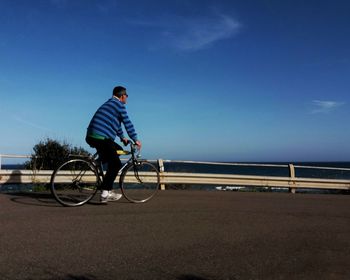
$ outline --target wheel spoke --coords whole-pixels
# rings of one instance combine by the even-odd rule
[[[65,206],[78,206],[83,204],[89,201],[95,194],[99,183],[99,179],[96,172],[95,168],[89,162],[82,159],[73,159],[61,165],[53,174],[51,180],[51,191],[54,196],[58,202]]]
[[[123,194],[129,201],[138,203],[147,201],[155,195],[158,190],[159,186],[159,173],[156,167],[152,164],[143,160],[142,162],[131,164],[125,168],[125,170],[122,174],[120,180],[120,186],[121,184]]]

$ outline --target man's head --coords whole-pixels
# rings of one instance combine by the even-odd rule
[[[125,88],[121,86],[116,86],[113,90],[113,96],[117,97],[121,102],[126,103],[126,102],[128,95],[126,92],[126,88]]]

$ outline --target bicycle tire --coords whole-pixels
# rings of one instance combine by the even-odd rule
[[[126,166],[121,175],[119,183],[123,196],[129,201],[135,203],[142,203],[147,201],[151,199],[157,192],[159,188],[160,182],[160,176],[157,168],[151,163],[147,161],[139,161],[135,163],[131,163]]]
[[[96,168],[91,162],[83,159],[73,159],[65,162],[54,171],[51,177],[50,189],[55,199],[62,205],[71,207],[80,206],[86,203],[94,197],[99,187],[100,181]]]

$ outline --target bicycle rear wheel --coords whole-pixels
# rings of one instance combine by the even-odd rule
[[[121,190],[125,198],[129,201],[135,203],[140,203],[145,202],[151,199],[157,192],[159,188],[160,180],[159,172],[155,166],[149,162],[145,161],[141,161],[134,164],[130,163],[124,170],[121,175],[120,180],[120,184]]]
[[[53,172],[51,179],[51,191],[53,195],[58,202],[64,206],[79,206],[84,204],[90,200],[96,194],[99,184],[99,178],[96,169],[90,162],[83,159],[73,159],[64,163]]]

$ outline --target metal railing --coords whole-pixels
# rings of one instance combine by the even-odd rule
[[[350,168],[311,166],[288,164],[270,164],[248,163],[232,163],[212,162],[190,161],[177,161],[157,159],[161,178],[161,189],[165,189],[165,185],[176,184],[186,184],[190,185],[194,184],[232,186],[243,186],[287,188],[292,192],[299,188],[318,189],[350,190]],[[282,168],[286,169],[288,176],[275,176],[265,175],[266,170],[264,170],[264,175],[249,175],[234,173],[227,174],[223,173],[196,173],[184,171],[181,172],[167,171],[164,165],[169,163],[206,165],[242,167],[253,168]],[[52,174],[52,170],[1,170],[0,164],[0,184],[9,183],[48,183]],[[296,176],[296,169],[303,169],[326,170],[344,172],[348,173],[345,179],[323,178],[314,178],[300,177]],[[5,157],[12,158],[30,158],[30,156],[6,155],[0,155],[0,159]]]
[[[166,184],[198,184],[236,186],[248,186],[274,188],[288,188],[290,192],[295,193],[296,189],[300,188],[311,189],[322,189],[345,190],[350,190],[350,168],[311,166],[305,165],[283,164],[271,164],[249,163],[231,163],[209,162],[185,161],[179,161],[165,160],[160,162],[162,181],[162,185],[163,189]],[[259,168],[268,168],[272,170],[274,168],[284,168],[288,174],[288,176],[267,176],[236,174],[190,173],[186,172],[165,172],[164,163],[175,163],[200,164],[216,166],[218,165],[225,166]],[[296,177],[296,169],[332,170],[330,171],[346,172],[347,174],[346,178],[338,179],[331,178],[305,177]]]
[[[6,158],[19,159],[25,159],[25,158],[27,159],[33,157],[29,155],[22,155],[6,154],[0,154],[0,171],[2,168],[2,159]]]

